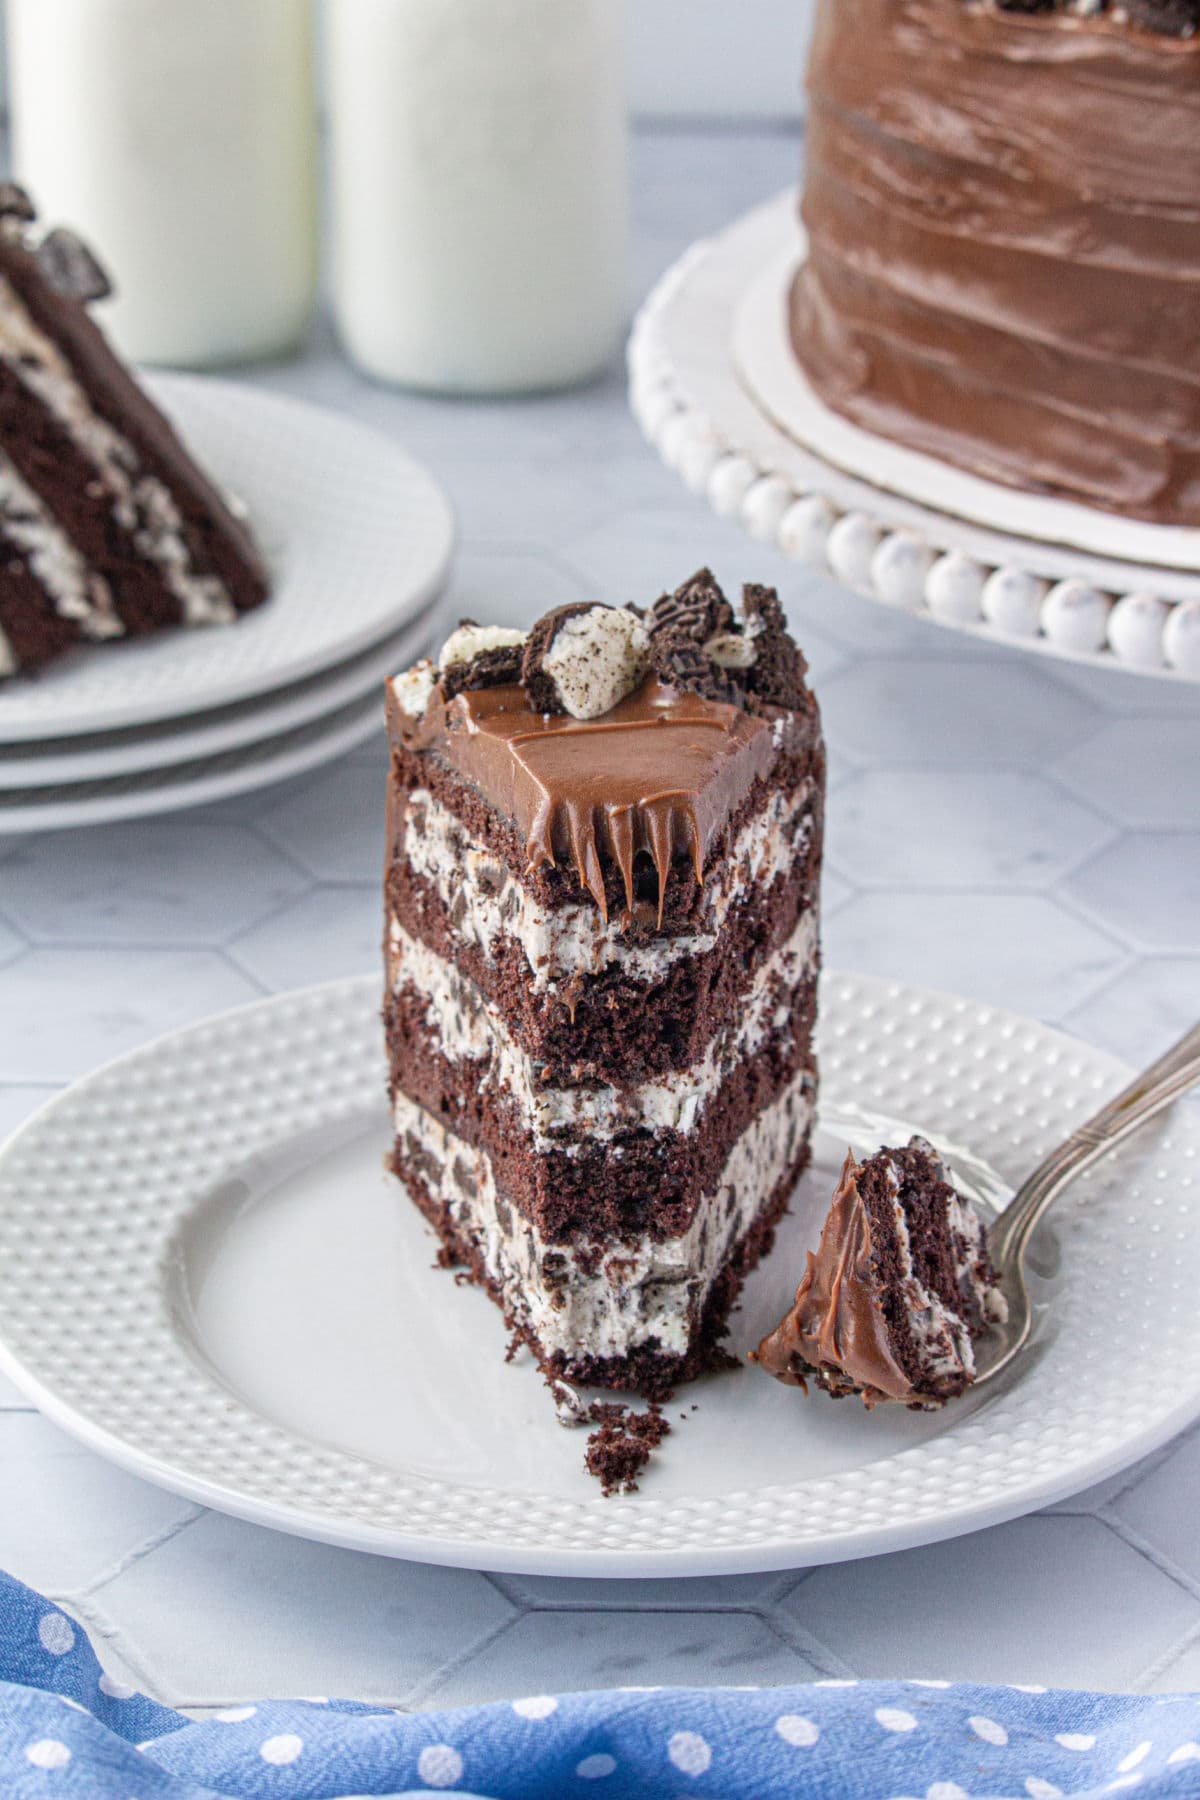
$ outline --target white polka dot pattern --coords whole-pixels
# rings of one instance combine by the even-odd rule
[[[450,1788],[461,1780],[464,1770],[463,1759],[459,1752],[448,1744],[434,1744],[423,1749],[418,1758],[418,1773],[422,1781],[432,1788]]]
[[[36,1768],[48,1771],[56,1770],[64,1767],[71,1761],[71,1752],[67,1745],[59,1740],[47,1738],[34,1741],[28,1746],[25,1753],[27,1760]]]
[[[69,1620],[62,1613],[52,1612],[43,1616],[39,1623],[38,1634],[42,1646],[51,1654],[57,1656],[65,1655],[73,1648],[75,1641],[75,1633]]]
[[[672,1735],[668,1743],[667,1752],[670,1762],[683,1773],[690,1776],[700,1776],[709,1769],[712,1759],[711,1747],[703,1736],[693,1731],[679,1731]]]
[[[787,1743],[796,1747],[810,1747],[818,1741],[820,1734],[819,1729],[815,1722],[801,1715],[793,1714],[784,1714],[777,1720],[775,1728],[778,1735]]]
[[[584,1758],[577,1764],[575,1772],[579,1779],[589,1781],[604,1779],[613,1773],[617,1766],[616,1761],[611,1755],[604,1753],[597,1753]]]
[[[185,1220],[220,1181],[299,1134],[372,1117],[382,1083],[377,984],[368,979],[283,996],[191,1029],[88,1079],[29,1124],[0,1159],[0,1334],[11,1362],[61,1422],[170,1472],[172,1482],[259,1518],[409,1556],[553,1572],[628,1573],[630,1558],[677,1573],[792,1566],[846,1550],[925,1541],[1012,1515],[1096,1480],[1166,1438],[1200,1407],[1200,1319],[1192,1301],[1195,1246],[1200,1236],[1200,1121],[1189,1107],[1145,1131],[1112,1171],[1084,1178],[1054,1214],[1065,1277],[1037,1360],[951,1431],[843,1473],[773,1487],[719,1491],[605,1502],[581,1476],[578,1497],[468,1485],[377,1465],[290,1432],[251,1409],[181,1343],[162,1271]],[[823,989],[820,1043],[824,1103],[841,1110],[865,1096],[890,1119],[919,1121],[1013,1182],[1121,1082],[1118,1064],[1066,1038],[990,1007],[864,978],[828,976]],[[1171,1382],[1132,1385],[1123,1377],[1130,1360],[1171,1370]],[[1125,1357],[1112,1357],[1108,1321],[1120,1311]]]
[[[263,1761],[273,1766],[284,1766],[294,1763],[300,1756],[303,1750],[303,1740],[295,1734],[279,1734],[266,1739],[260,1747],[260,1755]]]
[[[557,1710],[558,1702],[555,1697],[547,1695],[539,1695],[516,1700],[512,1703],[513,1711],[520,1717],[535,1721],[546,1719]]]
[[[879,1725],[889,1732],[906,1733],[917,1729],[918,1722],[912,1713],[902,1709],[887,1707],[882,1707],[875,1710],[875,1717]]]

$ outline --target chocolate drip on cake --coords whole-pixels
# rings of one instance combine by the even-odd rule
[[[639,857],[653,862],[659,895],[665,899],[670,871],[678,855],[686,856],[699,880],[720,825],[776,759],[770,726],[731,705],[714,704],[651,679],[597,719],[586,721],[531,710],[522,687],[507,685],[460,693],[448,704],[436,695],[412,741],[422,749],[440,747],[458,772],[504,812],[522,835],[528,869],[570,867],[606,917],[609,904],[604,865],[617,867],[626,908],[635,907],[635,871]]]
[[[78,643],[143,635],[167,625],[222,623],[265,599],[267,575],[248,528],[191,458],[169,424],[110,348],[86,309],[109,291],[107,277],[85,245],[64,229],[39,237],[28,196],[11,184],[0,185],[0,676],[37,667]]]
[[[392,757],[388,822],[386,1022],[396,1134],[394,1166],[451,1258],[491,1295],[550,1379],[660,1396],[675,1382],[722,1365],[725,1320],[747,1272],[765,1251],[809,1151],[817,1076],[812,1052],[825,763],[816,708],[775,603],[751,589],[740,617],[705,572],[648,613],[597,607],[559,609],[519,642],[487,643],[462,626],[438,662],[419,665],[388,685]],[[696,686],[664,679],[662,644],[686,634],[696,654]],[[503,680],[493,658],[521,652],[520,681]],[[616,1440],[593,1462],[612,1471]],[[719,678],[725,698],[704,693]]]
[[[986,1236],[978,1216],[953,1187],[947,1169],[927,1142],[914,1137],[904,1149],[885,1149],[860,1163],[849,1153],[816,1252],[810,1252],[793,1308],[759,1347],[754,1359],[779,1380],[805,1388],[810,1378],[834,1397],[860,1394],[869,1408],[885,1400],[925,1411],[965,1392],[975,1378],[974,1341],[1008,1313],[987,1253]]]

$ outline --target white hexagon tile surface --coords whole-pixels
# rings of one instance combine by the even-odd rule
[[[579,597],[645,601],[704,561],[730,580],[780,580],[825,706],[833,771],[825,938],[827,960],[995,1000],[1076,1031],[1130,1061],[1146,1060],[1200,1014],[1200,696],[1139,679],[1039,663],[893,615],[791,567],[695,502],[639,440],[619,372],[582,393],[488,407],[403,396],[356,380],[323,325],[303,361],[249,372],[245,379],[341,408],[397,437],[445,482],[458,507],[464,541],[449,610],[526,622],[550,604]],[[1135,1470],[1035,1518],[920,1551],[793,1576],[645,1583],[526,1580],[396,1564],[275,1536],[155,1492],[75,1446],[0,1380],[0,1562],[86,1622],[109,1669],[171,1703],[202,1710],[274,1694],[345,1694],[401,1706],[430,1706],[594,1684],[777,1682],[858,1675],[906,1675],[1161,1689],[1200,1685],[1200,1568],[1193,1527],[1200,1427]],[[377,947],[383,747],[375,742],[316,776],[188,816],[0,845],[0,1134],[63,1083],[153,1035],[254,996],[371,967]],[[796,145],[786,134],[642,136],[635,156],[635,289],[640,293],[688,242],[793,179]]]

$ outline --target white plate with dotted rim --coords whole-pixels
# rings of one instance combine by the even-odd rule
[[[388,1143],[376,979],[364,978],[281,996],[195,1026],[106,1067],[43,1108],[0,1152],[0,1367],[52,1418],[103,1455],[189,1498],[271,1527],[382,1554],[503,1571],[601,1577],[699,1575],[793,1567],[919,1545],[1012,1518],[1100,1480],[1154,1449],[1200,1412],[1200,1317],[1193,1300],[1200,1231],[1200,1112],[1183,1104],[1076,1187],[1039,1243],[1043,1311],[1035,1343],[1007,1383],[931,1416],[802,1396],[749,1367],[681,1390],[668,1412],[676,1426],[635,1495],[605,1500],[582,1469],[583,1433],[563,1430],[528,1358],[506,1366],[504,1323],[486,1296],[434,1268],[433,1236],[383,1166]],[[782,1312],[825,1208],[847,1136],[860,1148],[924,1125],[974,1190],[995,1198],[1128,1077],[1112,1058],[996,1008],[868,978],[830,974],[822,982],[822,1125],[815,1159],[773,1255],[748,1285],[732,1343],[741,1352]]]
[[[276,690],[336,665],[392,635],[415,618],[444,584],[454,548],[454,522],[448,499],[433,478],[389,437],[326,409],[231,382],[205,377],[155,374],[143,377],[150,392],[177,424],[186,442],[220,485],[243,501],[272,572],[273,592],[266,603],[229,626],[163,632],[143,641],[82,648],[34,677],[0,681],[0,745],[106,732],[188,716]]]

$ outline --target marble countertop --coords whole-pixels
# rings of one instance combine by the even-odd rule
[[[414,398],[366,384],[346,368],[325,325],[300,360],[245,372],[243,379],[348,411],[404,442],[444,480],[458,508],[463,538],[450,608],[483,619],[528,620],[551,604],[578,598],[643,601],[707,561],[728,581],[779,581],[813,670],[832,748],[825,939],[827,961],[990,999],[1074,1031],[1132,1061],[1149,1059],[1200,1014],[1200,690],[1071,667],[980,644],[862,601],[783,561],[695,502],[643,444],[627,412],[621,371],[582,393],[492,406]],[[169,1703],[199,1710],[266,1695],[335,1694],[415,1708],[595,1685],[782,1683],[820,1676],[922,1676],[1138,1689],[1200,1688],[1199,1428],[1125,1476],[1038,1516],[926,1550],[784,1576],[633,1584],[498,1577],[382,1561],[279,1536],[185,1504],[111,1468],[49,1425],[12,1389],[0,1386],[0,1563],[85,1622],[109,1671]],[[259,995],[376,966],[383,740],[295,783],[186,815],[0,844],[0,1135],[91,1066],[166,1030]],[[797,146],[787,135],[644,134],[635,153],[635,280],[640,293],[686,244],[793,179]]]

